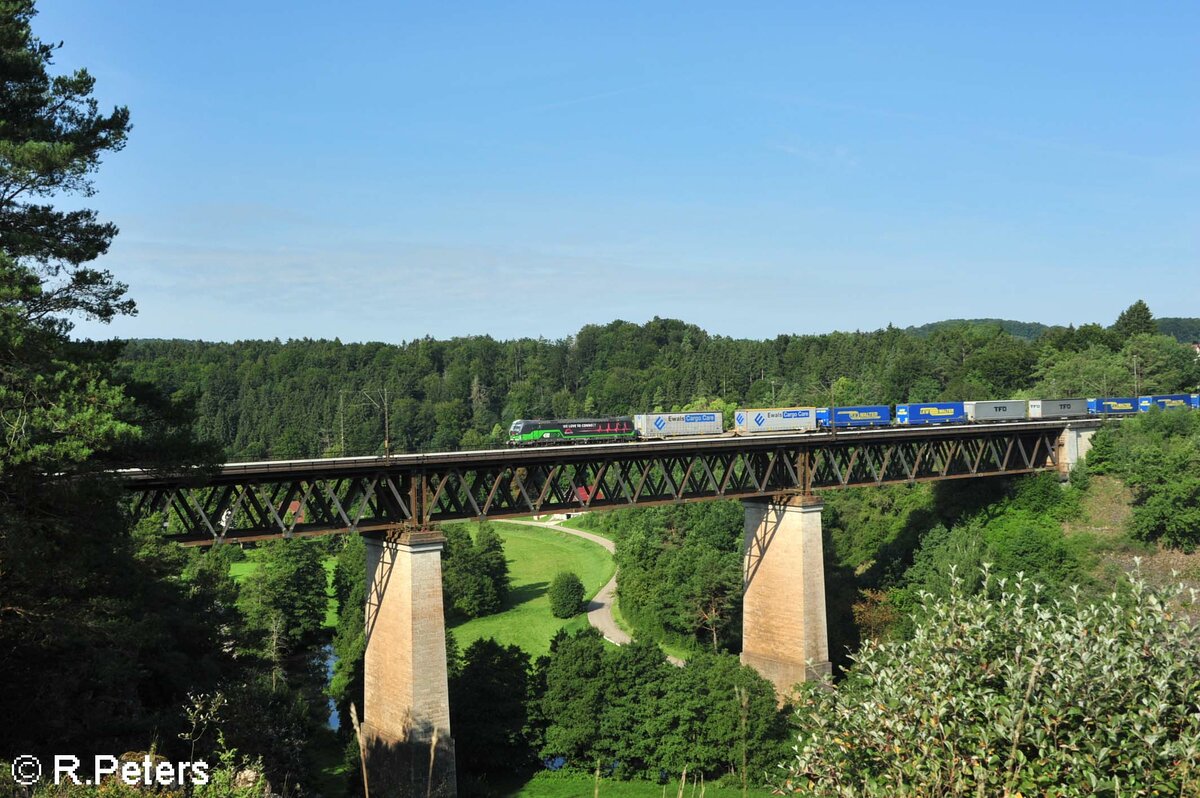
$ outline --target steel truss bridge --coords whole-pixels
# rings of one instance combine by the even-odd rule
[[[139,518],[160,512],[170,537],[186,545],[205,545],[221,540],[253,540],[343,532],[368,532],[403,527],[420,530],[440,521],[507,517],[723,499],[746,499],[808,494],[823,489],[1027,473],[1061,468],[1060,438],[1067,427],[1094,428],[1099,421],[1060,420],[757,436],[698,438],[610,444],[229,464],[213,470],[176,473],[125,472],[126,488],[135,493],[134,512]]]

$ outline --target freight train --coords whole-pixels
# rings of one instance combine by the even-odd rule
[[[738,409],[734,414],[732,430],[725,431],[722,413],[714,411],[646,414],[599,418],[537,420],[517,419],[510,427],[508,444],[517,446],[607,442],[722,435],[747,435],[841,429],[949,424],[999,423],[1028,420],[1130,415],[1151,410],[1182,408],[1200,410],[1200,394],[1176,394],[1155,396],[1053,399],[965,401],[896,404],[894,414],[890,404],[824,408],[811,407]]]

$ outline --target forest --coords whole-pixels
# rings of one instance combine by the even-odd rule
[[[219,342],[127,341],[120,361],[127,379],[147,383],[195,409],[197,435],[219,446],[229,461],[477,448],[502,443],[511,420],[712,408],[854,404],[992,398],[1108,396],[1172,392],[1196,383],[1196,361],[1189,347],[1160,332],[1149,308],[1138,300],[1109,326],[1048,327],[1033,341],[1007,334],[1000,322],[955,323],[917,334],[890,327],[870,332],[788,335],[760,341],[715,336],[683,321],[657,318],[643,324],[619,321],[585,327],[566,339],[497,341],[485,336],[445,340],[424,339],[397,345],[308,340]]]
[[[72,319],[110,320],[137,310],[123,282],[98,264],[119,231],[77,201],[92,197],[103,157],[124,147],[132,125],[127,107],[102,111],[87,70],[55,73],[55,46],[35,36],[32,0],[12,0],[0,8],[0,568],[0,796],[130,796],[146,794],[115,782],[26,788],[21,758],[130,754],[213,764],[208,783],[166,787],[158,794],[204,798],[363,795],[358,747],[348,723],[330,724],[330,701],[343,720],[362,704],[364,543],[353,535],[185,550],[163,538],[160,518],[135,524],[118,469],[213,464],[232,460],[454,449],[498,444],[513,418],[740,406],[1195,392],[1200,382],[1195,319],[1157,319],[1140,299],[1113,320],[1066,327],[989,320],[751,340],[719,336],[674,319],[589,325],[562,339],[429,338],[398,344],[327,341],[89,341],[72,336]],[[1200,789],[1200,658],[1194,602],[1184,589],[1200,579],[1191,553],[1200,541],[1200,413],[1156,411],[1100,429],[1092,452],[1064,485],[1051,475],[831,492],[825,496],[824,539],[834,681],[776,696],[770,683],[738,662],[742,510],[733,502],[592,514],[580,521],[614,540],[620,604],[636,641],[617,648],[586,627],[557,633],[539,655],[491,640],[447,641],[452,719],[463,795],[509,795],[521,785],[590,776],[666,794],[668,783],[691,787],[815,795],[1195,795]],[[510,565],[501,534],[485,525],[447,527],[443,589],[448,617],[497,615],[510,595]],[[579,588],[564,574],[562,613],[579,612]],[[666,646],[687,662],[669,665]],[[798,326],[781,311],[779,329]]]
[[[1191,348],[1160,332],[1149,308],[1138,300],[1110,324],[1046,329],[1022,339],[993,322],[941,324],[922,332],[888,329],[758,341],[725,339],[674,319],[587,327],[564,341],[424,340],[395,346],[317,341],[210,343],[127,341],[113,367],[130,384],[151,386],[177,408],[190,408],[200,445],[228,459],[495,446],[513,417],[705,407],[727,411],[744,404],[890,401],[1191,391],[1200,383],[1200,370]],[[820,694],[800,693],[779,708],[768,683],[739,663],[742,509],[736,502],[593,513],[579,522],[615,539],[620,605],[638,643],[615,652],[590,631],[558,635],[545,657],[482,639],[460,650],[450,635],[451,709],[461,783],[468,794],[505,795],[503,786],[537,773],[578,773],[655,782],[684,771],[717,784],[764,784],[795,742],[799,717],[836,710]],[[880,646],[901,646],[899,657],[933,657],[926,625],[946,622],[939,603],[996,598],[996,624],[1028,597],[1004,592],[1005,585],[1036,585],[1038,602],[1073,602],[1075,618],[1115,593],[1168,588],[1130,585],[1111,563],[1128,552],[1190,551],[1200,540],[1195,510],[1200,494],[1200,417],[1185,413],[1152,413],[1099,432],[1090,458],[1061,486],[1054,475],[834,492],[824,495],[827,598],[835,673],[848,703],[863,691],[860,659]],[[289,546],[276,544],[257,556],[265,564],[305,548],[309,585],[315,591],[323,558],[336,558],[333,581],[339,615],[331,637],[302,640],[324,609],[311,605],[308,619],[271,620],[270,612],[296,612],[300,603],[270,596],[258,584],[274,567],[232,589],[240,615],[224,627],[269,643],[249,646],[269,695],[235,694],[260,717],[290,707],[273,725],[280,733],[251,742],[230,709],[213,712],[224,740],[255,759],[270,782],[321,783],[321,696],[326,689],[343,717],[362,701],[362,543],[351,538]],[[508,584],[502,542],[486,524],[476,531],[448,524],[443,588],[449,617],[500,611]],[[1066,533],[1086,516],[1085,506],[1114,484],[1129,489],[1130,520],[1114,540]],[[338,789],[357,791],[357,753],[345,727],[323,746],[345,758]],[[1063,761],[1048,759],[1026,774],[1032,784],[1061,776]],[[846,764],[814,749],[804,754],[804,773]],[[331,683],[323,688],[318,662],[327,638],[336,656]],[[1160,761],[1162,783],[1186,783],[1187,775]],[[220,583],[209,554],[187,563]],[[930,758],[930,773],[900,773],[892,782],[944,775]],[[682,669],[670,666],[656,643],[688,661]],[[1007,687],[974,700],[1005,701]],[[1189,739],[1185,717],[1168,731]],[[896,731],[919,741],[920,723]]]

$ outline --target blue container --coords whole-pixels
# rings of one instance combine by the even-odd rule
[[[1138,408],[1140,412],[1147,412],[1153,407],[1157,407],[1161,409],[1188,408],[1192,407],[1192,399],[1191,395],[1185,394],[1177,394],[1175,395],[1166,395],[1144,396],[1139,398]]]
[[[1134,397],[1125,397],[1121,398],[1088,398],[1088,413],[1095,415],[1119,415],[1130,414],[1138,412],[1138,399]]]
[[[896,422],[901,425],[919,425],[953,423],[965,423],[967,419],[966,409],[963,402],[937,402],[933,403],[920,403],[898,404],[896,408]]]
[[[819,408],[817,413],[818,427],[830,428],[831,418],[834,427],[839,428],[889,426],[891,422],[890,406],[886,405],[875,405],[873,406],[857,406],[829,408]]]
[[[1200,394],[1190,394],[1190,400],[1191,408],[1194,410],[1200,410]]]

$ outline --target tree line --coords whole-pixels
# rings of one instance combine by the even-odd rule
[[[246,341],[226,344],[189,341],[136,340],[125,343],[122,358],[125,377],[150,384],[195,409],[197,435],[220,447],[229,460],[475,448],[503,443],[512,419],[608,415],[681,409],[881,403],[992,398],[1100,396],[1164,393],[1195,388],[1200,378],[1192,349],[1159,332],[1148,307],[1138,300],[1110,326],[1047,327],[1033,340],[1013,336],[997,324],[951,324],[917,334],[892,327],[872,332],[784,335],[764,341],[712,336],[697,326],[670,319],[585,326],[568,338],[498,341],[486,336],[444,340],[424,339],[396,345],[378,343],[344,344],[336,340]]]
[[[136,311],[123,283],[96,265],[118,231],[93,210],[55,206],[65,197],[88,197],[103,156],[123,148],[131,126],[128,108],[101,111],[87,70],[53,74],[55,47],[34,36],[32,0],[13,0],[0,8],[0,604],[0,759],[67,752],[82,756],[151,749],[175,761],[204,757],[219,762],[226,794],[263,795],[265,775],[276,792],[298,795],[319,777],[316,745],[325,735],[325,560],[336,557],[332,588],[343,607],[331,642],[340,661],[330,689],[344,708],[361,689],[363,549],[358,537],[271,544],[239,587],[229,574],[241,552],[230,545],[189,553],[163,541],[158,523],[132,524],[119,486],[107,474],[120,467],[211,463],[233,459],[452,448],[497,443],[512,418],[766,404],[837,404],[1032,395],[1123,394],[1196,390],[1198,365],[1190,349],[1163,335],[1145,303],[1136,302],[1111,325],[1051,328],[1020,338],[993,324],[952,324],[919,334],[894,329],[753,341],[716,336],[676,320],[591,325],[562,340],[425,339],[397,345],[305,341],[216,344],[177,341],[83,342],[71,338],[71,318],[110,319]],[[867,794],[900,785],[944,784],[966,764],[1003,775],[1003,789],[1033,791],[1067,774],[1100,773],[1092,792],[1157,786],[1178,793],[1194,787],[1195,713],[1197,678],[1195,635],[1165,599],[1134,584],[1112,604],[1076,600],[1070,582],[1087,583],[1080,556],[1048,522],[1076,512],[1072,491],[1086,492],[1087,470],[1066,493],[1033,480],[844,493],[830,498],[827,549],[833,610],[870,641],[838,692],[812,694],[799,711],[806,730],[828,719],[835,747],[802,735],[786,788],[809,778],[828,794]],[[486,643],[451,651],[453,711],[466,767],[490,773],[488,744],[515,753],[513,763],[562,764],[656,778],[679,767],[740,776],[784,757],[786,731],[767,684],[736,663],[735,511],[715,506],[615,519],[629,612],[640,628],[691,642],[697,652],[687,668],[671,669],[649,643],[610,651],[590,631],[559,639],[543,662]],[[1136,535],[1187,547],[1195,538],[1196,466],[1194,422],[1164,412],[1098,435],[1093,472],[1118,476],[1134,487]],[[486,608],[504,588],[495,547],[476,540],[451,552],[454,606]],[[1005,754],[994,737],[957,719],[952,728],[983,747],[951,756],[922,783],[911,753],[936,747],[954,716],[939,707],[966,702],[1008,734]],[[1071,714],[1084,693],[1027,658],[1005,656],[1053,644],[1094,666],[1076,670],[1092,689],[1086,709],[1119,719],[1100,745],[1094,715]],[[1053,598],[1027,605],[982,577],[964,587],[944,575],[985,559],[1001,572],[1039,572]],[[956,646],[953,629],[980,628],[981,650]],[[1022,696],[1031,736],[1018,735],[1012,708]],[[1050,759],[1039,741],[1056,734],[1067,743]],[[931,661],[947,679],[911,681]],[[1140,776],[1112,751],[1137,751]],[[882,706],[878,724],[862,727],[869,706]]]

